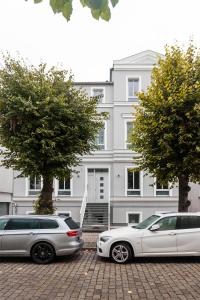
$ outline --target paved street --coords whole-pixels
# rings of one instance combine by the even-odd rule
[[[0,258],[0,300],[15,299],[68,299],[72,300],[79,299],[113,299],[179,299],[200,299],[200,260],[197,258],[187,258],[139,259],[126,265],[117,265],[105,259],[101,259],[96,256],[95,251],[89,250],[84,250],[78,255],[72,258],[59,258],[53,263],[49,265],[37,265],[32,263],[30,259],[26,258]]]

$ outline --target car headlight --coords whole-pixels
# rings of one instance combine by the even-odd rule
[[[105,242],[109,240],[110,238],[111,240],[111,236],[102,236],[101,238],[100,236],[100,241]]]

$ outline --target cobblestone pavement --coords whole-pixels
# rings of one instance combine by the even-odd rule
[[[200,260],[197,258],[161,258],[138,259],[126,265],[120,265],[112,263],[107,259],[102,259],[97,257],[95,251],[83,250],[80,254],[73,257],[57,258],[54,263],[47,265],[41,265],[33,264],[29,258],[0,258],[0,300],[15,299],[23,300],[34,299],[68,299],[72,300],[95,299],[112,300],[127,299],[179,299],[184,300],[193,299],[197,300],[200,299]]]
[[[99,233],[93,232],[83,232],[84,246],[84,248],[96,248],[96,243]]]

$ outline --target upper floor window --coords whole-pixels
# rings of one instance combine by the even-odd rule
[[[39,194],[42,188],[42,177],[40,176],[30,176],[29,179],[29,195],[34,195]]]
[[[131,142],[130,140],[133,129],[133,122],[129,121],[127,122],[126,123],[126,133],[125,140],[126,138],[125,143],[125,148],[127,149],[131,149]]]
[[[127,169],[127,196],[140,196],[141,194],[141,187],[140,172],[138,171],[134,171],[131,169]]]
[[[161,184],[157,179],[156,184],[156,196],[169,196],[170,192],[169,186],[168,182],[167,184]]]
[[[106,146],[105,148],[105,123],[104,125],[99,131],[99,132],[96,137],[96,145],[98,146],[98,150],[105,150]]]
[[[128,78],[128,100],[129,102],[136,101],[137,97],[137,93],[139,92],[139,78]]]
[[[63,195],[71,195],[71,183],[70,178],[63,178],[65,179],[60,179],[58,183],[58,195],[62,196]]]
[[[105,101],[105,88],[103,87],[93,87],[91,91],[91,96],[94,97],[98,97],[99,100],[97,101],[100,103],[104,103]]]

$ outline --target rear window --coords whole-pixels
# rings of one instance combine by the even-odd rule
[[[67,224],[70,229],[79,229],[79,225],[70,217],[64,220],[66,224]]]

